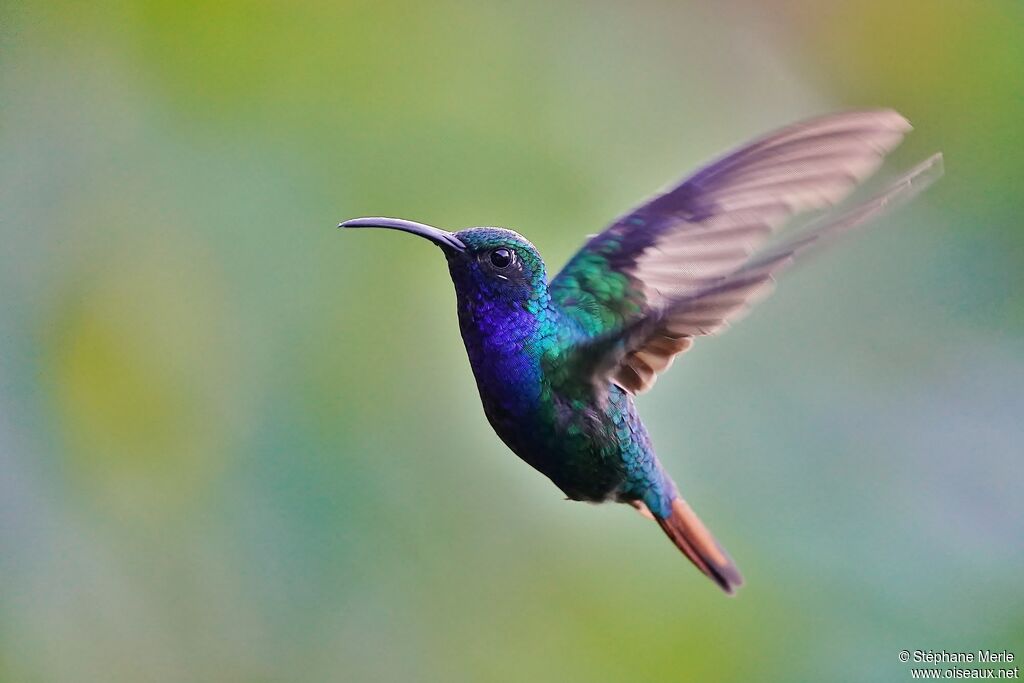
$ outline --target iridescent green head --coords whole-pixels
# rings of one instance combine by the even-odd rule
[[[546,295],[547,281],[544,262],[534,246],[525,238],[512,230],[490,227],[470,228],[453,233],[430,226],[400,219],[384,218],[359,218],[344,222],[338,227],[349,228],[375,227],[399,230],[424,237],[440,247],[448,260],[449,268],[459,296],[474,300],[480,299],[513,302],[528,302]]]

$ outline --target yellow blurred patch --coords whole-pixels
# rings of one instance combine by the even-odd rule
[[[72,477],[83,477],[98,488],[97,493],[122,512],[155,511],[190,501],[223,466],[232,442],[232,402],[237,393],[237,359],[232,350],[239,345],[227,320],[224,288],[214,263],[196,247],[177,237],[169,243],[164,239],[134,245],[113,255],[101,270],[71,281],[54,326],[55,337],[48,363]]]

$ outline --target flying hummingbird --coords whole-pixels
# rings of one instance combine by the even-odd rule
[[[696,338],[715,333],[770,291],[775,277],[812,248],[879,215],[886,208],[910,199],[942,175],[942,154],[932,156],[871,199],[838,216],[829,214],[792,235],[770,239],[795,214],[834,207],[878,168],[911,128],[906,119],[890,109],[829,114],[778,130],[720,158],[626,214],[589,240],[549,283],[545,263],[533,244],[513,230],[482,226],[451,232],[415,222],[390,218],[358,218],[340,223],[341,228],[388,228],[420,235],[442,248],[455,286],[460,328],[487,419],[501,439],[518,456],[547,477],[573,501],[627,503],[658,524],[684,555],[728,594],[744,581],[736,565],[684,500],[657,457],[634,403]]]

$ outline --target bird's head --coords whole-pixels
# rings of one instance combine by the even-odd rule
[[[358,218],[340,223],[340,228],[382,228],[398,230],[418,235],[432,242],[441,248],[447,259],[451,275],[460,297],[474,299],[481,297],[488,301],[525,302],[535,301],[546,294],[546,275],[544,263],[536,248],[525,238],[513,231],[501,228],[487,227],[468,228],[454,233],[416,222],[390,218]]]

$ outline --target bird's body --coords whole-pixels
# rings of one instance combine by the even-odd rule
[[[670,499],[671,482],[664,476],[630,394],[611,383],[601,395],[587,378],[557,371],[560,359],[593,337],[552,301],[545,281],[528,297],[526,306],[491,296],[479,296],[474,282],[460,278],[457,268],[453,272],[458,298],[460,328],[488,420],[502,441],[526,462],[550,478],[570,499],[593,502],[640,499],[660,510]],[[499,229],[491,229],[497,239],[517,239]]]
[[[551,282],[543,260],[532,243],[513,231],[497,228],[472,228],[454,233],[398,219],[369,218],[346,221],[342,227],[385,227],[416,233],[438,244],[445,254],[456,290],[460,328],[488,421],[512,451],[555,483],[570,499],[594,502],[615,501],[630,504],[654,520],[697,567],[730,594],[743,581],[735,565],[681,497],[656,456],[632,397],[648,389],[695,337],[714,333],[769,290],[774,276],[814,244],[872,219],[889,204],[907,200],[936,178],[941,169],[938,155],[916,168],[877,197],[767,249],[763,244],[792,214],[835,205],[877,167],[910,127],[903,118],[889,110],[826,116],[776,132],[712,163],[679,185],[630,212],[590,240]]]

